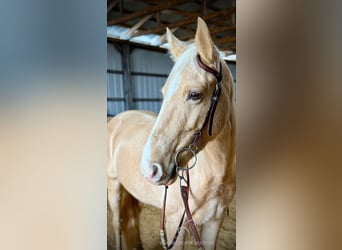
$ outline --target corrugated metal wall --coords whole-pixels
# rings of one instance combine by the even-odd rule
[[[159,112],[162,101],[161,89],[165,82],[173,66],[173,62],[167,53],[149,50],[130,46],[129,52],[128,53],[121,49],[121,54],[113,43],[107,43],[107,116],[113,116],[127,109],[138,109],[149,110],[155,112]],[[227,63],[232,72],[235,83],[236,77],[235,63]],[[122,65],[124,60],[129,62],[129,70],[124,70]],[[131,85],[127,88],[124,84],[124,79],[129,79]]]
[[[124,88],[123,87],[123,77],[122,60],[121,55],[118,51],[113,44],[107,43],[107,115],[115,115],[125,110]]]
[[[130,51],[128,57],[129,63],[130,85],[128,89],[132,93],[125,93],[126,89],[124,85],[124,69],[122,68],[123,62],[123,56],[112,43],[108,43],[107,46],[108,53],[107,62],[107,116],[113,116],[123,111],[127,108],[134,109],[141,109],[159,112],[162,100],[161,90],[173,65],[173,63],[168,54],[165,53],[138,48],[130,47]],[[126,102],[131,102],[128,106]],[[126,99],[128,95],[130,99]]]
[[[172,68],[173,63],[168,54],[155,51],[151,51],[137,48],[132,51],[130,56],[132,75],[132,95],[135,109],[141,109],[150,110],[155,112],[159,112],[161,106],[162,98],[161,89],[165,82]]]

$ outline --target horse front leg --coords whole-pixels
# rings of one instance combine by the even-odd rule
[[[220,230],[223,219],[223,215],[221,218],[222,219],[217,219],[210,221],[206,223],[202,226],[201,235],[202,244],[206,250],[212,250],[216,249],[216,243],[218,236],[219,230]]]
[[[128,250],[134,250],[143,249],[141,239],[140,240],[139,219],[141,208],[139,202],[122,187],[121,193],[120,214],[121,220],[120,218],[122,233],[123,245],[123,249]]]
[[[120,210],[120,191],[121,185],[117,178],[108,178],[108,188],[107,186],[108,194],[108,202],[113,215],[112,220],[113,230],[114,228],[115,240],[116,250],[121,250],[122,246],[121,243],[121,238],[120,217],[121,219]]]

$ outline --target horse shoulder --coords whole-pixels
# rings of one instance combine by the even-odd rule
[[[117,156],[119,151],[124,154],[129,154],[129,150],[123,150],[123,145],[125,149],[130,147],[128,146],[135,146],[140,145],[142,146],[143,142],[147,137],[154,122],[156,115],[149,111],[138,111],[132,110],[130,111],[125,111],[110,119],[107,124],[107,157],[108,175],[112,176],[116,175],[116,169],[115,164]]]
[[[152,185],[145,180],[140,171],[140,163],[143,147],[154,124],[156,115],[154,113],[147,111],[126,111],[116,116],[109,121],[107,130],[109,139],[108,146],[110,155],[109,160],[108,177],[112,176],[118,179],[128,192],[141,201],[159,207],[160,199],[161,187]]]

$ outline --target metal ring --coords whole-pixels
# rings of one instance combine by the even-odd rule
[[[198,146],[197,146],[193,143],[189,145],[188,148],[195,152],[198,150]]]
[[[187,148],[183,148],[177,151],[175,155],[175,162],[177,169],[188,170],[192,169],[196,165],[197,161],[197,157],[196,153],[192,148],[188,147]],[[179,167],[177,159],[180,153],[185,152],[188,151],[192,153],[193,154],[194,162],[190,167]]]

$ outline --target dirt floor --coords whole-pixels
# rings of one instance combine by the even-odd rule
[[[151,206],[143,204],[142,207],[142,211],[140,217],[140,232],[143,245],[145,250],[159,250],[163,249],[160,244],[159,235],[159,231],[160,209],[155,208]],[[236,203],[235,198],[230,206],[229,211],[229,215],[226,216],[224,220],[220,231],[218,240],[216,248],[218,250],[235,250],[236,234]],[[115,241],[113,229],[111,223],[112,215],[110,210],[107,206],[107,231],[108,229],[107,238],[107,250],[114,250]],[[193,249],[191,246],[185,249]]]

